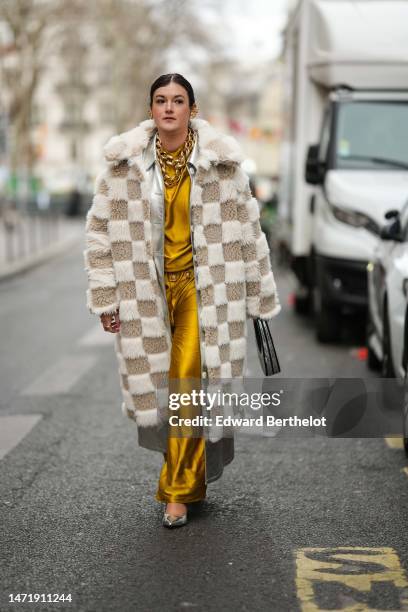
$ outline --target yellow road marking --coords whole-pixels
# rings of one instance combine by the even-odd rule
[[[297,574],[296,579],[297,595],[301,604],[301,612],[325,612],[336,610],[345,610],[349,612],[357,612],[383,609],[373,601],[376,593],[381,592],[385,584],[394,591],[393,595],[399,603],[398,609],[408,610],[408,581],[395,550],[389,547],[376,548],[364,547],[346,547],[327,548],[305,548],[297,550],[296,561]],[[319,597],[322,604],[329,607],[319,607]],[[374,594],[372,588],[376,589]]]
[[[386,436],[385,441],[389,448],[396,449],[402,449],[404,448],[403,443],[403,438],[401,437],[387,437]]]

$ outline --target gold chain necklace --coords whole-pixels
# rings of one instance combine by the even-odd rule
[[[187,137],[181,150],[175,158],[163,148],[159,135],[156,136],[156,147],[157,157],[159,162],[166,187],[172,187],[179,182],[185,170],[188,158],[189,157],[194,146],[195,136],[194,130],[189,125]],[[173,176],[168,173],[167,167],[173,168],[175,172]]]

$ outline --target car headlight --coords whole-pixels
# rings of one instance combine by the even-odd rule
[[[363,227],[369,231],[375,234],[380,235],[380,228],[378,224],[371,218],[363,213],[355,211],[348,209],[348,210],[338,207],[334,205],[331,205],[331,209],[335,218],[342,222],[355,227]]]

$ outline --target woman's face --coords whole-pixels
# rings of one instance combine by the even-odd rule
[[[167,85],[156,89],[153,95],[153,100],[151,109],[154,120],[158,129],[166,133],[176,132],[187,129],[191,111],[189,104],[187,91],[179,84],[172,82]]]

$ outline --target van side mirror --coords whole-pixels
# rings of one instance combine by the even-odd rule
[[[325,169],[325,163],[319,160],[319,144],[309,145],[307,154],[305,172],[305,179],[308,184],[315,185],[322,184],[324,179]]]
[[[380,238],[383,240],[389,240],[397,242],[402,242],[403,240],[401,224],[400,220],[399,211],[395,209],[387,211],[384,215],[386,219],[391,220],[390,222],[381,228],[380,233]]]
[[[397,217],[399,214],[399,210],[397,209],[391,209],[384,213],[384,217],[388,220],[392,218]]]

